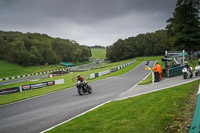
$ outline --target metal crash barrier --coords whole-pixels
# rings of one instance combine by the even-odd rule
[[[177,67],[176,67],[168,69],[168,77],[172,77],[182,75],[182,68],[183,70],[184,66],[179,66]]]

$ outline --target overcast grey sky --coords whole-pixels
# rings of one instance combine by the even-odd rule
[[[35,33],[43,33],[53,37],[59,37],[65,39],[69,39],[77,41],[79,44],[91,46],[96,45],[108,46],[111,45],[119,39],[123,39],[143,33],[149,32],[153,32],[160,29],[165,29],[167,19],[172,16],[172,14],[174,11],[177,0],[0,0],[0,30],[7,31],[19,31],[24,33],[28,32]]]

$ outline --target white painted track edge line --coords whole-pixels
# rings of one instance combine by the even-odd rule
[[[56,125],[45,130],[39,133],[44,133],[53,129],[54,128],[59,126],[74,119],[87,113],[102,106],[106,104],[111,102],[113,100],[108,100],[110,101],[107,101],[96,106],[84,112],[69,119]]]
[[[134,95],[132,95],[125,97],[117,99],[116,98],[116,102],[118,100],[122,100],[133,97],[139,96],[144,94],[148,94],[149,93],[158,91],[170,88],[181,85],[191,82],[196,81],[194,80],[199,80],[199,78],[196,79],[195,79],[182,83],[181,83],[174,85],[166,87],[161,88],[154,90],[141,93]],[[200,84],[199,87],[200,89]]]

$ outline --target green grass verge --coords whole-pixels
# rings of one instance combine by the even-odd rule
[[[36,96],[56,91],[61,90],[75,86],[76,82],[76,77],[78,73],[78,72],[75,72],[71,74],[68,74],[51,78],[41,79],[37,81],[25,81],[23,82],[6,85],[0,88],[1,89],[6,88],[15,87],[23,85],[31,84],[36,83],[48,81],[51,81],[59,79],[64,79],[65,83],[65,84],[51,86],[33,90],[17,93],[5,95],[0,96],[0,105],[6,104],[21,100]],[[136,62],[120,70],[103,76],[96,78],[92,80],[87,80],[90,82],[92,82],[98,80],[104,79],[108,77],[117,76],[125,73],[131,70],[143,62],[141,61],[136,61]],[[102,71],[111,69],[125,63],[130,61],[133,60],[132,58],[131,60],[127,60],[119,62],[107,64],[101,69],[97,69],[83,72],[79,72],[79,75],[80,74],[87,78],[86,75],[92,74],[93,73],[100,72]]]
[[[106,49],[91,49],[92,57],[92,58],[101,59],[106,59]]]
[[[145,80],[141,81],[138,85],[144,85],[152,83],[152,72]]]
[[[47,132],[50,133],[64,133],[68,132],[73,133],[95,133],[99,132],[114,133],[157,133],[169,132],[167,128],[169,125],[173,125],[176,117],[179,113],[183,111],[184,107],[188,105],[187,102],[190,98],[194,96],[197,91],[199,83],[198,81],[194,81],[196,82],[189,83],[179,86],[147,94],[131,98],[124,100],[112,102],[105,105],[85,114],[66,123]],[[184,124],[185,120],[181,122],[181,119],[179,119],[181,123],[178,124]]]
[[[41,72],[49,70],[58,69],[64,68],[64,66],[58,65],[50,65],[46,66],[44,65],[36,66],[24,67],[14,64],[13,64],[3,61],[0,60],[0,78],[5,78],[17,76],[23,75],[30,74],[38,72]]]
[[[50,70],[66,68],[66,67],[59,64],[55,65],[51,65],[45,66],[46,65],[33,66],[25,67],[14,64],[13,64],[3,61],[0,60],[0,79],[5,78],[18,76],[30,74],[38,72],[42,72]],[[85,61],[87,62],[79,62],[75,63],[76,66],[85,64],[92,63],[89,61]]]

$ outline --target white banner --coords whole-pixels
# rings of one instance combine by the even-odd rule
[[[55,80],[55,84],[64,84],[64,79],[59,79],[61,80]]]
[[[95,73],[91,73],[93,74],[90,74],[90,79],[94,79],[95,77]]]
[[[99,72],[99,76],[102,76],[103,74],[103,72]]]

